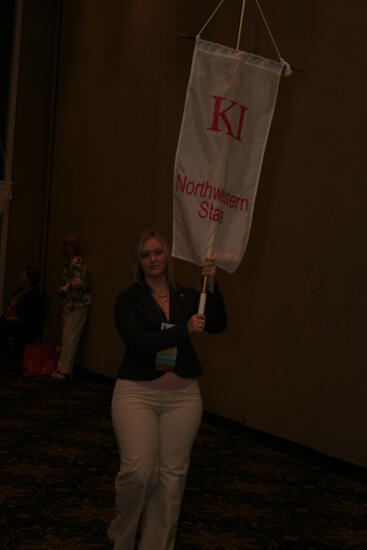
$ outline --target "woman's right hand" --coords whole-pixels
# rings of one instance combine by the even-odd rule
[[[187,323],[187,327],[189,335],[196,333],[200,333],[204,332],[205,326],[205,315],[201,313],[196,313],[191,317]]]

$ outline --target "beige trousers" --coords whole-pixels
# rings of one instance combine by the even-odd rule
[[[64,312],[63,319],[62,342],[58,368],[61,373],[71,376],[72,374],[75,358],[79,342],[88,314],[88,306],[84,306],[71,312]]]
[[[161,391],[148,389],[132,381],[118,379],[115,385],[112,402],[112,419],[114,430],[120,453],[120,469],[116,479],[116,517],[112,521],[108,530],[108,536],[114,543],[114,550],[133,550],[140,519],[141,521],[141,536],[138,550],[173,550],[182,497],[183,495],[193,442],[201,421],[202,413],[202,403],[199,386],[196,380],[182,389]]]

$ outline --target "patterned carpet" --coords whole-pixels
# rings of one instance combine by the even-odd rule
[[[57,383],[40,378],[22,378],[19,366],[1,364],[1,450],[0,499],[2,512],[0,522],[0,548],[5,550],[99,550],[112,548],[106,537],[106,528],[113,514],[114,478],[118,468],[118,456],[110,421],[110,402],[113,384],[80,372],[71,383]],[[214,550],[362,548],[367,550],[367,483],[363,476],[355,478],[327,470],[323,465],[263,445],[251,438],[244,429],[230,429],[204,421],[195,444],[177,537],[176,550]]]

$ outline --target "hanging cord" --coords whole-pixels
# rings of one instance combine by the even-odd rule
[[[239,49],[240,41],[241,36],[242,32],[243,21],[244,17],[246,0],[242,0],[242,3],[240,21],[238,31],[236,47],[237,51]]]
[[[268,32],[275,49],[279,58],[279,59],[285,66],[284,74],[286,77],[291,75],[293,67],[281,57],[281,55],[274,38],[272,34],[269,26],[262,10],[258,0],[255,0],[256,3],[261,15]]]
[[[211,21],[224,2],[226,0],[220,0],[220,1],[208,19],[204,24],[197,35],[199,38],[201,34],[205,29]]]
[[[279,59],[284,65],[284,75],[287,77],[291,75],[293,71],[301,71],[303,70],[290,65],[287,61],[284,60],[281,55],[279,49],[273,36],[264,14],[262,9],[258,0],[255,0],[257,6],[270,37],[276,51]],[[224,2],[226,0],[220,0],[216,7],[197,34],[197,37],[200,37],[202,33],[206,28],[212,20]],[[238,31],[236,49],[239,49],[240,38],[241,36],[244,16],[246,0],[242,0],[242,4],[240,20]],[[180,37],[194,39],[195,37],[187,34],[179,33]]]

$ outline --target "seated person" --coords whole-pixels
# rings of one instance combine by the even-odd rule
[[[5,310],[0,316],[0,357],[6,357],[9,352],[14,353],[18,356],[22,355],[24,348],[24,344],[30,343],[34,343],[40,338],[43,316],[43,301],[40,293],[38,287],[40,277],[37,269],[31,266],[27,266],[22,269],[18,278],[19,288],[13,293]]]

